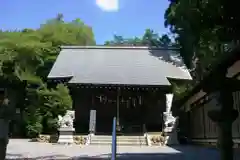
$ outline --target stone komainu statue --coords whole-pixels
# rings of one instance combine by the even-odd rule
[[[66,113],[63,117],[59,115],[58,117],[58,121],[60,128],[73,128],[73,124],[75,117],[75,112],[70,110],[66,110],[68,111]]]
[[[165,123],[164,124],[164,128],[165,132],[171,132],[175,129],[177,128],[178,122],[178,117],[173,117],[171,113],[172,112],[164,114],[164,117],[163,118]]]

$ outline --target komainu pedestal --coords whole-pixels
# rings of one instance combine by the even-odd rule
[[[164,129],[163,129],[165,136],[165,143],[163,144],[168,145],[175,145],[179,144],[178,139],[177,133],[178,117],[173,117],[171,112],[164,112]]]
[[[73,122],[75,118],[75,111],[71,111],[69,109],[63,117],[61,116],[57,117],[59,118],[59,126],[60,124],[59,132],[59,136],[58,143],[61,144],[72,144],[74,143],[73,134],[75,130],[73,126]]]

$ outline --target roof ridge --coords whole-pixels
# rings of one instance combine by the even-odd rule
[[[61,46],[61,49],[134,49],[147,50],[151,49],[149,50],[178,50],[178,48],[172,47],[156,47],[140,46],[107,46],[101,45],[98,45],[94,46]]]

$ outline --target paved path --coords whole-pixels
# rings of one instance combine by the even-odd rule
[[[105,160],[110,159],[111,150],[110,146],[76,146],[78,145],[66,146],[62,145],[41,143],[33,142],[28,142],[28,140],[20,139],[13,139],[15,140],[10,140],[7,151],[7,159],[12,159],[16,160],[24,159],[28,158],[34,160],[58,160],[62,159],[91,160]],[[118,160],[179,160],[216,160],[220,159],[218,151],[214,149],[209,149],[197,147],[181,146],[173,148],[167,147],[140,147],[122,146],[118,148]]]

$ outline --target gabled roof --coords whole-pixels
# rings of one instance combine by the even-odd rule
[[[161,85],[170,85],[170,84],[167,78],[180,79],[184,79],[191,80],[191,76],[185,66],[182,62],[176,55],[176,50],[153,48],[149,49],[148,47],[118,47],[96,46],[64,46],[59,55],[48,76],[48,78],[56,78],[73,77],[68,83],[93,84],[106,84],[129,85],[152,85],[156,86]],[[172,59],[175,63],[171,63]]]

